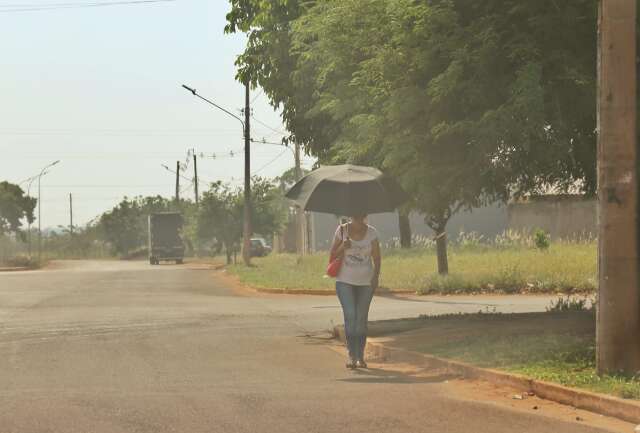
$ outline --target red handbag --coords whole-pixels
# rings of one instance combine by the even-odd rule
[[[326,275],[333,278],[336,278],[340,271],[342,265],[343,257],[341,256],[334,256],[332,253],[330,256],[329,263],[326,269]],[[344,240],[343,232],[343,228],[344,227],[340,226],[340,234],[341,240]]]

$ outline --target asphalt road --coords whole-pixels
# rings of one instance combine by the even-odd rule
[[[323,330],[341,319],[338,304],[334,297],[254,296],[229,289],[212,271],[173,266],[150,266],[142,262],[65,262],[53,270],[0,274],[0,433],[57,432],[64,433],[83,432],[279,432],[436,432],[441,433],[600,432],[609,430],[497,405],[482,398],[461,397],[444,378],[408,376],[380,367],[362,373],[345,370],[342,355],[328,345]],[[375,298],[371,320],[422,314],[488,309],[500,311],[533,311],[543,309],[550,300],[540,297],[482,298]]]

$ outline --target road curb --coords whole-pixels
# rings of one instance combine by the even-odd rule
[[[276,294],[301,295],[333,296],[335,295],[335,290],[331,289],[324,290],[322,289],[295,289],[273,288],[256,288],[249,286],[259,293]],[[415,294],[415,291],[405,290],[395,290],[391,291],[382,291],[375,294],[379,296],[401,294]]]
[[[392,347],[379,341],[369,341],[367,345],[367,353],[376,359],[383,361],[392,361],[412,364],[421,367],[444,370],[448,373],[471,379],[479,379],[500,385],[512,387],[522,392],[530,392],[541,398],[599,414],[614,417],[631,423],[640,424],[640,403],[609,396],[567,387],[553,383],[538,380],[519,375],[496,370],[481,368],[463,362],[440,358],[435,356]],[[340,325],[334,327],[334,337],[343,342],[345,341],[344,327]]]
[[[303,289],[289,289],[267,288],[252,288],[260,293],[273,294],[298,295],[311,295],[324,296],[335,295],[335,291],[331,290],[311,289],[307,290]]]
[[[0,272],[11,272],[26,271],[34,269],[35,268],[23,267],[0,267]]]

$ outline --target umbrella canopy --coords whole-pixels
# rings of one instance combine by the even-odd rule
[[[337,166],[325,166],[313,171],[298,182],[287,192],[286,197],[294,201],[305,210],[349,216],[389,212],[408,200],[408,196],[395,180],[385,175],[377,169],[371,167],[348,165],[339,165]]]

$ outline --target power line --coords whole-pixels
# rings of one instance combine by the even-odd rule
[[[257,170],[253,172],[254,175],[259,173],[277,160],[286,153],[287,149],[288,150],[290,149],[286,148],[280,154],[263,166]]]
[[[12,128],[4,128],[0,130],[0,135],[13,136],[26,136],[30,135],[41,136],[100,136],[133,137],[144,136],[157,137],[214,136],[225,136],[236,135],[237,131],[221,129],[189,129],[183,130],[179,129],[171,130],[141,129],[34,129]]]
[[[257,98],[263,94],[263,89],[261,89],[260,92],[259,92],[255,95],[251,101],[251,105],[253,105],[253,104],[257,99]]]
[[[42,188],[105,188],[148,188],[163,187],[167,184],[149,184],[145,185],[125,184],[118,185],[116,184],[94,184],[90,185],[84,184],[75,185],[69,184],[48,184],[46,185],[42,185]]]
[[[288,135],[287,133],[281,130],[276,129],[265,123],[261,121],[254,116],[252,114],[252,119],[263,126],[276,133],[284,136]]]
[[[22,12],[45,11],[68,9],[76,9],[102,7],[115,6],[136,5],[174,2],[178,0],[120,0],[122,1],[104,2],[80,3],[74,3],[42,4],[16,5],[18,4],[0,6],[0,13]]]

